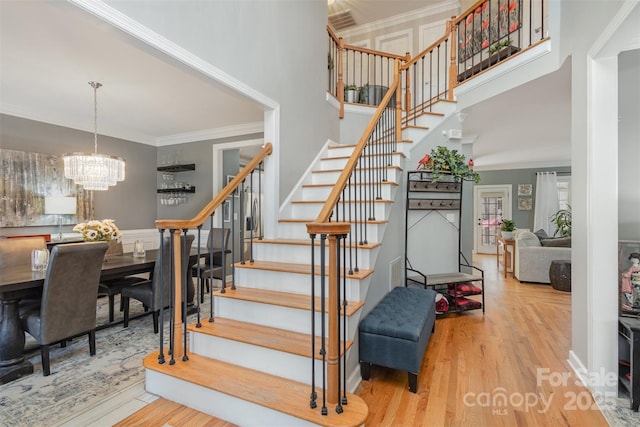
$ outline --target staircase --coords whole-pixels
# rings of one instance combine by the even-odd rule
[[[347,393],[348,404],[343,406],[344,411],[341,415],[328,405],[328,415],[321,415],[320,408],[311,409],[309,403],[311,391],[311,327],[310,276],[311,242],[305,225],[315,219],[349,158],[354,146],[328,143],[306,177],[281,210],[277,238],[254,241],[253,262],[235,264],[235,291],[227,287],[224,293],[214,291],[214,322],[202,321],[202,326],[189,325],[189,362],[177,360],[174,366],[157,364],[157,354],[149,355],[145,360],[147,391],[239,425],[318,425],[353,426],[362,425],[368,414],[368,407],[361,398]],[[347,390],[355,390],[360,382],[358,357],[353,345],[374,268],[392,205],[402,193],[397,191],[402,184],[403,170],[412,142],[400,142],[388,169],[387,181],[382,184],[381,198],[375,202],[375,219],[366,223],[367,242],[358,246],[357,271],[347,275],[346,284],[346,343],[340,343],[341,352],[347,349]],[[443,112],[428,115],[405,133],[421,139],[428,132],[428,126],[434,126],[456,108],[454,103],[442,103]],[[315,354],[315,385],[323,384],[323,367],[320,354]],[[315,325],[320,323],[319,300],[316,296]],[[315,242],[315,260],[319,260],[319,245]],[[320,337],[314,337],[316,352],[320,347]]]

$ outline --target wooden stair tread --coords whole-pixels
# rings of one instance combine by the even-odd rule
[[[413,125],[408,125],[404,127],[403,130],[406,129],[414,129],[425,130],[429,130],[430,128],[425,126]]]
[[[229,422],[204,413],[164,398],[158,398],[123,420],[115,424],[114,427],[162,426],[170,426],[177,427],[188,426],[211,427],[240,427],[235,424]]]
[[[395,169],[402,170],[402,168],[398,166],[392,165],[389,165],[385,166],[374,167],[368,168],[369,167],[361,168],[356,168],[356,170],[366,170],[387,169]],[[324,169],[322,170],[315,170],[311,171],[312,175],[314,173],[332,173],[341,172],[344,170],[342,169]]]
[[[264,238],[260,240],[254,240],[253,244],[276,244],[289,245],[310,246],[312,240],[308,239],[268,239]],[[372,242],[365,244],[358,244],[357,247],[363,249],[372,249],[381,246],[381,242]],[[314,244],[316,246],[320,246],[320,243],[318,239],[315,239]],[[347,247],[351,246],[347,241]]]
[[[350,148],[354,148],[358,145],[356,144],[342,144],[338,145],[334,145],[328,146],[328,150],[335,149]],[[410,142],[412,141],[404,140],[397,140],[396,143],[403,143]],[[386,141],[381,143],[382,145],[387,144],[390,142]]]
[[[307,310],[311,309],[310,295],[289,293],[257,289],[237,286],[235,290],[228,288],[222,294],[220,289],[214,291],[214,296],[218,297],[234,299],[281,306],[298,309]],[[364,304],[364,302],[356,301],[347,301],[346,312],[346,316],[351,316],[359,310]],[[317,312],[321,311],[321,298],[316,296],[315,311]],[[325,308],[328,309],[328,303],[325,303]]]
[[[307,334],[225,318],[217,316],[214,322],[203,321],[198,329],[195,324],[188,325],[188,330],[195,332],[249,344],[300,356],[305,357],[310,357],[311,349],[311,335]],[[322,341],[320,337],[315,336],[315,348],[320,350]],[[347,350],[354,343],[350,339],[346,344]],[[314,358],[321,360],[322,357],[317,350]],[[341,342],[339,348],[341,356],[343,353],[343,342]],[[326,339],[324,343],[328,346]]]
[[[146,356],[143,363],[145,368],[259,405],[320,425],[331,426],[358,426],[363,424],[368,414],[368,408],[365,402],[357,396],[347,393],[348,405],[343,406],[344,410],[343,414],[336,414],[333,407],[329,408],[329,413],[325,416],[321,415],[320,408],[310,409],[309,404],[309,397],[311,389],[309,385],[290,380],[195,354],[189,354],[189,360],[185,362],[176,359],[176,365],[159,364],[157,360],[158,351]],[[322,400],[317,402],[321,406]]]
[[[279,222],[300,223],[314,223],[316,219],[308,219],[286,218],[281,218],[280,217]],[[365,220],[364,223],[369,224],[384,224],[388,222],[387,220]]]
[[[302,187],[305,188],[317,188],[328,187],[333,188],[335,185],[335,183],[328,183],[326,184],[303,184]],[[383,181],[379,183],[383,185],[399,186],[399,184],[395,182],[387,181]],[[363,182],[361,183],[359,182],[354,185],[360,186],[361,185],[377,185],[378,183],[367,182]]]
[[[388,204],[393,202],[392,200],[384,199],[375,199],[373,200],[367,199],[363,200],[361,200],[353,201],[347,200],[346,202],[348,203],[352,202],[357,203],[367,203],[371,202],[378,203],[384,203]],[[294,200],[290,202],[293,204],[322,204],[326,203],[326,200]]]
[[[256,260],[253,262],[246,261],[245,264],[236,263],[233,265],[237,268],[244,268],[277,271],[309,275],[311,272],[311,268],[309,264],[292,263],[288,263],[269,261]],[[347,274],[347,278],[359,279],[363,279],[373,273],[373,270],[361,269],[359,271],[355,271],[351,274]],[[316,275],[320,275],[320,267],[316,265],[315,272]]]
[[[376,153],[366,154],[362,156],[361,157],[361,158],[372,157],[378,157],[392,155],[397,155],[402,157],[406,157],[406,156],[403,152],[399,152],[395,151],[397,152],[385,153]],[[339,156],[335,157],[325,157],[320,160],[322,160],[326,161],[327,160],[340,160],[349,159],[352,157],[350,156]]]

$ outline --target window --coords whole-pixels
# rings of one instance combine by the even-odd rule
[[[571,175],[565,176],[557,176],[557,185],[558,195],[559,209],[568,209],[571,201]]]

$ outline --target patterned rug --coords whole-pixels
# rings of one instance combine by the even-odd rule
[[[76,413],[82,412],[98,404],[108,397],[144,380],[143,358],[151,352],[157,350],[159,345],[159,336],[153,333],[152,316],[146,315],[136,319],[132,319],[126,329],[120,324],[96,331],[96,356],[90,357],[88,341],[86,336],[75,339],[64,348],[56,345],[50,352],[51,376],[43,377],[39,350],[35,347],[27,356],[34,366],[34,373],[4,385],[0,386],[0,426],[50,426]],[[107,298],[100,298],[98,302],[98,325],[106,323],[108,309]],[[144,313],[141,304],[131,299],[130,317]],[[122,313],[118,311],[119,302],[116,296],[115,321],[122,320]],[[34,347],[35,342],[27,335],[27,348]],[[195,315],[189,315],[189,322],[195,321]]]

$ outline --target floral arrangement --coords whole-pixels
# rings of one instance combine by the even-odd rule
[[[78,223],[73,229],[73,231],[82,233],[83,239],[86,241],[107,241],[114,240],[119,242],[122,236],[122,234],[116,225],[114,220],[110,219],[105,219],[103,220],[92,220],[85,223]]]
[[[439,146],[432,150],[430,154],[426,154],[418,163],[418,170],[422,169],[431,170],[433,173],[432,178],[432,182],[436,182],[445,176],[445,173],[453,176],[455,181],[466,180],[473,181],[477,184],[480,180],[479,174],[473,171],[474,163],[472,159],[466,160],[465,156],[456,150],[452,150],[443,146]]]

